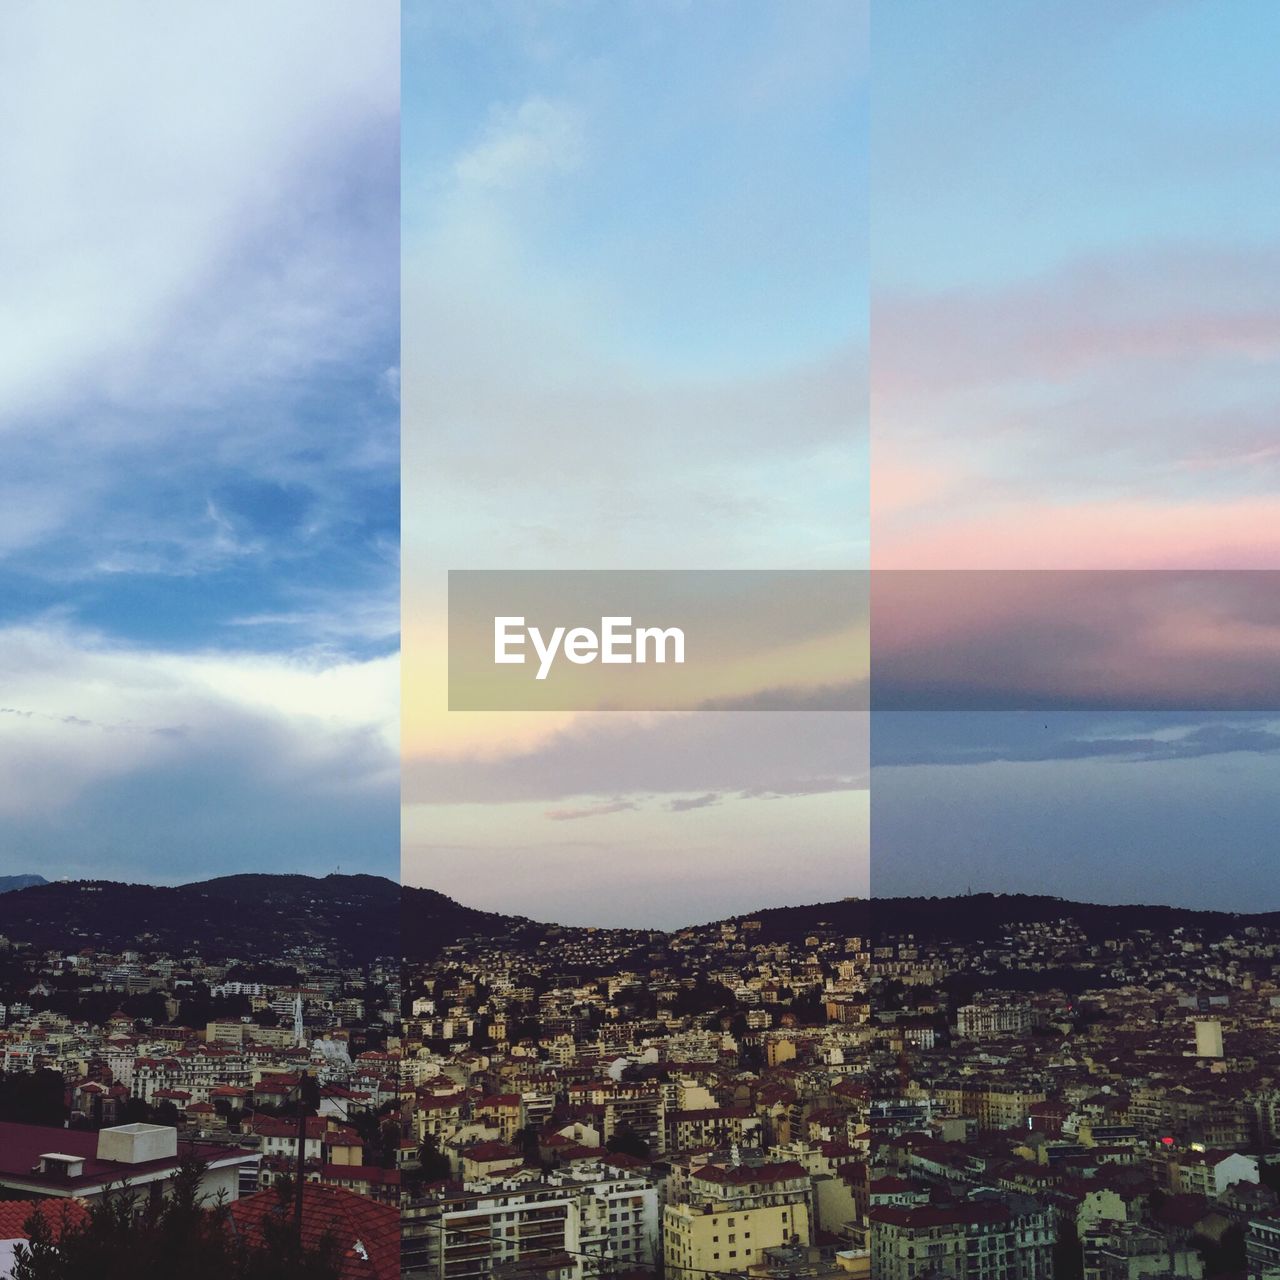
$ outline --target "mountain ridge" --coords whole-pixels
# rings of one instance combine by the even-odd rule
[[[326,947],[363,963],[377,956],[399,956],[410,962],[430,959],[445,947],[469,938],[506,938],[535,942],[586,931],[586,926],[566,926],[467,906],[434,889],[410,886],[376,875],[243,873],[169,886],[86,880],[31,883],[0,894],[0,936],[52,949],[92,946],[102,950],[149,949],[223,957],[262,957],[289,944]],[[874,940],[887,935],[913,934],[917,940],[973,941],[997,935],[1010,926],[1071,918],[1091,937],[1119,937],[1144,929],[1166,933],[1182,926],[1220,935],[1241,925],[1280,930],[1280,911],[1241,913],[1143,904],[1121,905],[1081,903],[1047,895],[981,893],[951,897],[856,898],[762,909],[676,929],[597,929],[592,932],[668,938],[757,921],[753,936],[764,942],[797,941],[822,930]]]
[[[224,877],[170,887],[103,880],[60,881],[31,886],[0,895],[0,935],[46,949],[153,950],[178,955],[198,954],[217,959],[259,959],[277,955],[289,945],[326,948],[361,964],[380,956],[396,957],[399,949],[399,885],[382,877],[332,875],[323,877],[263,875],[246,878]]]
[[[42,875],[31,873],[0,876],[0,893],[16,891],[24,888],[33,887],[49,883]]]

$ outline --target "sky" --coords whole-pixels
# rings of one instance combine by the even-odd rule
[[[440,0],[399,11],[393,3],[234,3],[206,8],[8,6],[0,17],[0,188],[19,193],[0,212],[0,871],[170,882],[241,870],[378,870],[482,906],[577,923],[671,925],[845,894],[1027,889],[1098,899],[1273,908],[1280,730],[1273,671],[1280,633],[1269,570],[1280,570],[1280,307],[1278,9],[1267,0],[1218,7],[1171,0],[946,3],[689,4],[684,0]],[[872,732],[859,712],[467,713],[447,711],[445,573],[474,569],[872,569]],[[920,602],[920,569],[949,578]]]
[[[0,208],[0,453],[0,871],[174,882],[242,871],[372,871],[395,876],[398,862],[399,200],[398,7],[391,3],[233,3],[214,6],[7,6],[0,18],[0,189],[17,194]]]
[[[404,877],[478,906],[585,924],[678,925],[786,902],[830,900],[866,888],[866,717],[853,712],[636,714],[448,712],[444,663],[445,583],[448,569],[853,569],[867,567],[867,12],[856,2],[731,6],[589,1],[582,3],[439,3],[407,10],[403,44],[404,462]]]
[[[1026,571],[997,585],[998,573],[956,574],[969,599],[951,589],[878,627],[876,601],[899,590],[894,572],[872,594],[872,699],[910,667],[937,701],[916,697],[914,711],[876,712],[872,738],[872,885],[877,894],[1019,889],[1103,901],[1154,901],[1235,909],[1280,908],[1273,866],[1280,819],[1280,711],[1273,665],[1280,643],[1274,579],[1229,572],[1280,568],[1280,233],[1273,214],[1280,196],[1280,85],[1273,72],[1280,11],[1262,1],[1215,7],[1168,0],[960,6],[924,1],[876,8],[871,40],[871,548],[875,571]],[[1214,570],[1218,584],[1149,599],[1153,575],[1120,571]],[[1062,570],[1105,571],[1064,610]]]

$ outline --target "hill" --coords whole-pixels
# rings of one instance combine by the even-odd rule
[[[1025,925],[1068,919],[1074,921],[1090,939],[1101,940],[1127,937],[1143,931],[1167,935],[1179,928],[1195,930],[1216,938],[1247,925],[1268,930],[1280,930],[1280,912],[1246,914],[1155,905],[1112,905],[1075,902],[1045,895],[979,893],[949,897],[849,898],[831,902],[773,908],[677,931],[686,936],[718,931],[722,924],[754,923],[753,936],[761,942],[801,942],[807,936],[826,933],[862,937],[873,945],[887,937],[911,934],[919,941],[979,942],[1001,938],[1011,925]]]
[[[29,887],[47,884],[48,882],[44,877],[37,874],[18,874],[20,875],[0,876],[0,894]]]
[[[1248,925],[1266,929],[1280,928],[1280,912],[1246,914],[1155,905],[1111,905],[1074,902],[1045,895],[979,893],[947,898],[896,898],[874,899],[868,904],[872,936],[913,932],[917,938],[969,942],[999,937],[1010,923],[1031,924],[1070,919],[1092,940],[1123,938],[1142,931],[1168,935],[1180,927],[1219,936]]]
[[[400,886],[391,880],[371,875],[330,875],[320,879],[303,875],[239,874],[172,887],[102,881],[43,882],[17,888],[0,898],[0,935],[45,949],[76,950],[89,946],[111,951],[135,948],[211,958],[266,959],[278,957],[291,947],[319,947],[362,963],[379,955],[424,960],[465,937],[506,937],[532,924],[524,919],[465,907],[437,891]]]
[[[399,954],[399,885],[381,877],[332,875],[322,878],[288,875],[232,876],[173,887],[98,881],[77,881],[35,885],[0,895],[0,935],[46,949],[75,950],[90,946],[111,951],[133,948],[162,950],[171,954],[199,954],[208,959],[249,959],[277,957],[292,946],[320,948],[357,962]]]
[[[244,874],[171,887],[99,881],[45,883],[40,877],[9,877],[27,883],[0,893],[0,935],[45,949],[70,951],[90,946],[111,951],[139,948],[218,959],[275,959],[293,947],[317,948],[359,963],[383,955],[417,963],[432,958],[445,947],[467,939],[505,939],[517,951],[553,945],[588,932],[465,906],[434,890],[404,886],[377,876]],[[1219,937],[1245,926],[1280,931],[1280,912],[1247,915],[1161,906],[1088,904],[1035,895],[975,894],[948,898],[848,898],[832,902],[773,908],[675,931],[680,938],[718,939],[724,924],[753,922],[752,938],[760,942],[801,942],[810,935],[860,936],[873,945],[890,935],[914,934],[916,939],[968,943],[1000,939],[1011,925],[1071,919],[1092,939],[1129,937],[1144,930],[1163,935],[1183,927]],[[660,931],[601,929],[590,932],[598,943],[614,939],[620,952],[663,946]]]
[[[525,918],[484,911],[464,906],[435,890],[405,886],[401,890],[401,943],[403,957],[410,962],[430,959],[445,947],[468,937],[493,938],[510,937],[525,931],[533,923]]]

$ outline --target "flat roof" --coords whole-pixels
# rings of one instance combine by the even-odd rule
[[[99,1131],[76,1130],[12,1122],[0,1122],[0,1183],[39,1187],[50,1191],[81,1190],[124,1180],[147,1179],[176,1168],[184,1155],[192,1151],[207,1164],[224,1164],[230,1159],[257,1160],[256,1153],[234,1148],[213,1149],[188,1142],[178,1142],[178,1155],[134,1163],[98,1159]],[[79,1175],[69,1178],[39,1172],[40,1157],[56,1155],[59,1159],[84,1161],[84,1169]],[[143,1126],[147,1128],[165,1128],[161,1126]]]

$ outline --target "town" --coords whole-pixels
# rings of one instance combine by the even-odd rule
[[[984,895],[972,899],[846,902],[742,918],[672,934],[555,928],[514,921],[509,936],[462,940],[407,969],[403,1067],[420,1161],[405,1183],[405,1273],[451,1280],[531,1271],[561,1280],[642,1272],[683,1280],[709,1274],[776,1280],[804,1277],[1109,1280],[1141,1276],[1275,1278],[1280,1260],[1280,932],[1274,919],[1115,909]]]
[[[121,1186],[167,1194],[185,1160],[199,1159],[201,1194],[229,1202],[232,1222],[253,1224],[301,1174],[307,1221],[350,1234],[343,1280],[402,1274],[447,1280],[732,1277],[741,1280],[1123,1280],[1141,1276],[1273,1280],[1280,1272],[1280,924],[1275,917],[1099,907],[1022,896],[861,900],[771,910],[674,931],[568,927],[471,910],[425,890],[403,890],[402,953],[354,955],[339,935],[326,944],[315,912],[368,903],[333,878],[254,892],[256,910],[282,909],[301,925],[251,948],[215,918],[189,949],[151,941],[128,947],[77,911],[94,886],[44,886],[37,940],[5,894],[14,936],[0,939],[0,1210],[12,1251],[33,1201],[89,1208]],[[68,946],[47,945],[58,901]]]
[[[323,942],[313,920],[298,929],[302,941],[276,936],[167,951],[152,930],[135,946],[119,948],[113,929],[73,924],[82,899],[118,898],[127,887],[71,884],[24,891],[42,894],[38,944],[0,934],[0,1277],[10,1274],[4,1260],[24,1238],[31,1203],[47,1202],[80,1215],[113,1194],[170,1195],[187,1161],[198,1163],[202,1201],[227,1203],[236,1231],[252,1233],[277,1210],[285,1185],[302,1176],[305,1227],[314,1238],[338,1223],[340,1251],[379,1249],[367,1267],[342,1273],[379,1280],[398,1274],[399,1170],[409,1154],[400,1137],[398,1073],[400,961],[395,953],[355,959],[341,936]],[[60,918],[69,935],[63,947],[47,946],[52,921]],[[260,911],[269,887],[256,885]],[[6,894],[5,907],[13,911],[19,894]]]

